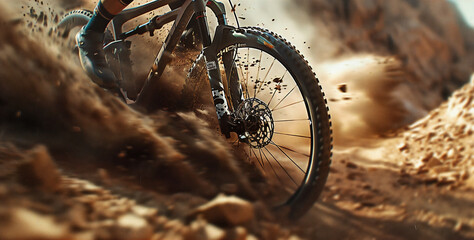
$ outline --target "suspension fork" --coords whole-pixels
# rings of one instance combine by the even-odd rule
[[[222,133],[228,138],[230,137],[230,130],[228,124],[230,116],[229,107],[226,98],[224,90],[223,82],[222,82],[220,70],[216,49],[211,47],[212,42],[210,36],[208,23],[207,21],[205,0],[194,0],[195,4],[196,20],[202,38],[203,48],[203,52],[211,88],[212,95]]]

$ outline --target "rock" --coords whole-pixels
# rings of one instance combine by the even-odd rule
[[[467,180],[469,177],[469,172],[465,170],[463,171],[462,171],[460,176],[461,180]]]
[[[217,228],[217,227],[210,224],[207,224],[205,228],[206,235],[208,239],[209,240],[221,240],[225,238],[225,232],[221,229]]]
[[[248,235],[246,239],[247,240],[258,240],[258,238],[253,235]]]
[[[350,162],[347,162],[346,167],[348,168],[355,169],[359,167],[354,163]]]
[[[434,157],[433,157],[426,163],[425,167],[431,168],[434,167],[441,165],[442,165],[442,162],[436,158]]]
[[[355,203],[353,204],[355,205],[351,206],[353,210],[360,210],[365,206],[373,206],[373,204],[368,204],[362,203],[358,202],[360,203]]]
[[[455,155],[455,151],[454,148],[450,148],[447,153],[447,155],[446,155],[448,159],[452,159]]]
[[[71,236],[71,239],[90,240],[92,240],[97,239],[93,236],[95,235],[94,232],[90,231],[86,231],[88,232],[82,232],[74,234],[72,238]]]
[[[440,155],[438,158],[441,160],[446,161],[447,159],[447,154],[448,153],[444,152],[441,154]]]
[[[428,140],[433,138],[438,134],[435,132],[430,132],[426,135],[428,136],[426,137]]]
[[[409,149],[409,147],[408,143],[404,142],[400,144],[401,145],[398,145],[397,149],[398,147],[399,151],[404,151]]]
[[[430,159],[432,159],[434,154],[432,153],[434,152],[430,152],[427,154],[422,158],[421,159],[422,162],[426,162],[425,163],[430,161]]]
[[[19,166],[18,171],[18,178],[19,182],[28,187],[35,188],[47,191],[55,191],[60,187],[61,183],[61,177],[55,163],[54,162],[47,149],[45,146],[38,146],[33,149],[27,152],[26,157],[25,155],[26,162]]]
[[[116,238],[125,239],[150,239],[153,234],[153,230],[146,220],[134,214],[126,214],[119,217],[117,221],[117,226],[120,228],[116,231],[114,231]]]
[[[82,193],[85,194],[98,194],[103,192],[103,189],[92,183],[86,181],[82,186]]]
[[[244,228],[239,226],[240,227],[233,228],[235,229],[228,230],[226,235],[227,239],[238,240],[247,240],[248,231]]]
[[[146,218],[154,216],[158,213],[158,210],[153,208],[143,207],[145,206],[134,205],[131,210],[133,211],[133,213],[141,217],[145,217]]]
[[[52,217],[43,216],[24,208],[17,208],[9,211],[8,217],[6,219],[2,219],[0,226],[0,239],[68,239],[68,229],[66,225],[56,223]]]
[[[206,204],[202,205],[197,208],[191,213],[189,217],[193,218],[197,216],[201,216],[208,221],[215,224],[220,225],[236,226],[248,223],[254,219],[255,214],[253,205],[249,202],[234,196],[229,196],[219,195],[214,199]]]
[[[431,172],[438,174],[450,171],[450,167],[448,166],[444,166],[440,165],[442,166],[437,166],[430,169],[430,173]]]
[[[86,211],[85,207],[81,204],[76,204],[71,207],[67,214],[67,216],[70,222],[71,226],[81,229],[86,229],[89,225],[87,220]]]
[[[128,228],[137,229],[143,228],[147,226],[147,221],[144,219],[136,215],[132,214],[128,214],[121,216],[118,220],[118,225],[122,227]]]
[[[442,184],[454,183],[455,182],[459,179],[460,179],[460,174],[456,171],[451,171],[453,172],[448,172],[442,173],[438,175],[439,183]]]

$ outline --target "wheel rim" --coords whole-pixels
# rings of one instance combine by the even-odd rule
[[[233,143],[245,152],[247,159],[260,169],[260,173],[268,180],[264,188],[272,189],[272,194],[268,199],[272,205],[283,205],[292,199],[306,180],[312,163],[313,149],[313,129],[310,110],[298,83],[294,78],[292,72],[285,67],[280,60],[262,50],[255,48],[246,47],[244,48],[236,48],[232,70],[237,72],[242,90],[243,97],[235,114],[236,118],[241,118],[244,125],[245,133],[238,136],[237,140],[233,139]],[[245,121],[251,114],[259,114],[258,120],[252,119]],[[229,89],[228,95],[235,99],[236,93]],[[247,126],[258,121],[256,129],[252,129]],[[248,146],[242,147],[242,137]],[[230,80],[225,75],[223,79]]]

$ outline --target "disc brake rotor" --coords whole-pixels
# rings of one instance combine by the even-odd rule
[[[244,139],[251,147],[256,148],[262,148],[266,146],[271,143],[274,132],[274,123],[271,111],[266,103],[256,98],[250,98],[244,100],[240,105],[237,110],[235,114],[236,118],[240,119],[240,121],[243,125],[244,132],[239,135],[240,139]]]

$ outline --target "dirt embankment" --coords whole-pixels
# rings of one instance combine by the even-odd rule
[[[315,239],[366,239],[370,238],[387,239],[472,239],[474,235],[474,212],[470,207],[474,201],[474,186],[472,182],[474,166],[473,102],[474,76],[470,83],[454,92],[452,97],[438,108],[433,110],[424,118],[388,137],[373,137],[369,139],[361,139],[349,146],[339,145],[335,147],[332,169],[322,200],[307,218],[316,223],[312,233],[307,233]]]
[[[406,131],[402,134],[403,142],[398,146],[400,151],[404,154],[406,160],[404,169],[411,175],[417,175],[419,180],[440,185],[448,185],[452,187],[474,186],[474,74],[470,82],[451,96],[448,101],[444,103],[438,108],[434,110],[426,117],[409,126]]]
[[[316,54],[320,51],[326,54],[320,54],[324,59],[353,54],[367,53],[382,56],[395,56],[400,60],[407,75],[407,82],[418,96],[420,106],[429,110],[435,108],[456,89],[468,82],[471,74],[474,70],[474,30],[465,23],[454,5],[448,1],[413,0],[387,1],[380,0],[368,1],[357,0],[350,1],[309,0],[302,4],[315,21],[315,25],[322,34],[314,37],[323,39],[330,38],[332,43],[316,46]],[[335,51],[327,51],[331,48]]]

